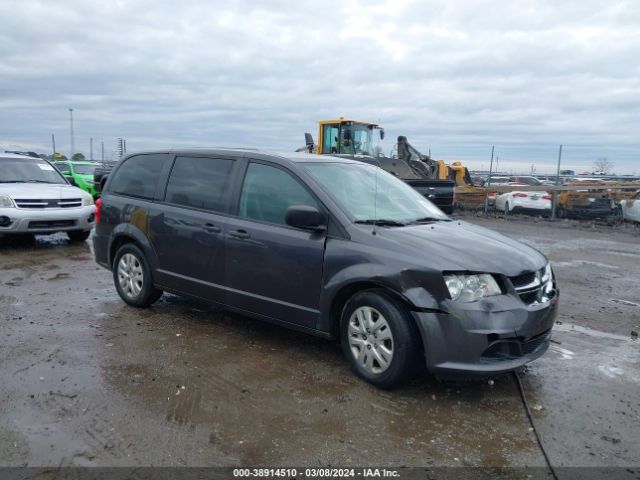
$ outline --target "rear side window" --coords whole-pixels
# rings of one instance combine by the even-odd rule
[[[233,165],[233,160],[217,158],[197,157],[177,157],[171,172],[166,193],[166,202],[179,205],[219,212],[225,211],[227,202],[227,190],[229,183],[229,179]]]
[[[158,181],[163,167],[168,158],[168,154],[150,154],[146,155],[139,155],[128,158],[124,162],[117,170],[114,174],[114,178],[110,180],[109,191],[113,193],[120,194],[147,199],[153,199],[155,194]]]
[[[306,205],[318,208],[318,204],[303,186],[290,174],[278,168],[251,162],[246,173],[241,195],[239,209],[239,216],[273,223],[285,225],[285,214],[288,207],[295,205]]]

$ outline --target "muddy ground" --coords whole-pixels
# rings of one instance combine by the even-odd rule
[[[89,243],[70,244],[64,235],[39,238],[27,245],[0,239],[0,466],[69,466],[350,465],[481,466],[490,467],[546,465],[512,375],[497,376],[490,381],[453,383],[422,376],[408,386],[392,391],[381,391],[354,377],[336,344],[167,295],[153,308],[140,311],[126,306],[116,295],[109,272],[94,264]],[[573,222],[466,218],[471,221],[495,229],[535,246],[551,258],[561,287],[561,310],[549,353],[519,372],[535,423],[553,466],[618,466],[636,479],[640,465],[640,344],[631,331],[640,332],[640,228],[594,228]]]

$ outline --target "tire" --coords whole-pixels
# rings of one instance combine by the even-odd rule
[[[505,206],[504,215],[506,216],[510,215],[509,201],[508,203],[508,200],[505,204]]]
[[[346,304],[342,312],[340,333],[342,348],[354,371],[359,377],[380,388],[389,389],[408,381],[416,375],[424,363],[422,346],[417,326],[404,305],[382,290],[366,290],[355,294]]]
[[[114,260],[112,268],[114,283],[117,291],[122,300],[129,305],[138,308],[144,308],[148,307],[157,301],[161,296],[163,292],[154,287],[149,265],[142,250],[134,244],[129,243],[120,247],[117,251]]]
[[[74,231],[68,231],[67,234],[71,242],[79,242],[86,241],[90,235],[90,231],[76,230]]]

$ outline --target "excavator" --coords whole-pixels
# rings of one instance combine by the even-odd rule
[[[434,160],[419,151],[408,142],[406,136],[399,136],[393,152],[388,156],[384,155],[378,141],[384,139],[386,131],[377,124],[340,117],[336,119],[318,121],[318,142],[316,145],[310,133],[305,133],[305,147],[297,150],[323,155],[344,156],[378,166],[400,178],[419,192],[446,213],[451,213],[453,209],[455,186],[473,186],[468,170],[459,161],[448,165],[442,160]]]

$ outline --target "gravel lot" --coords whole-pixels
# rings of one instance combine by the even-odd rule
[[[150,310],[134,310],[119,300],[109,272],[94,264],[89,243],[74,245],[61,236],[41,237],[27,245],[0,239],[0,466],[78,466],[340,465],[481,466],[485,467],[546,466],[512,374],[474,382],[443,382],[424,376],[396,391],[380,391],[357,379],[349,370],[338,345],[167,295]],[[565,222],[465,217],[470,221],[495,229],[537,247],[552,259],[561,290],[560,316],[549,353],[519,372],[535,423],[553,466],[626,467],[637,478],[640,466],[640,344],[632,332],[640,332],[640,229],[628,227],[615,229]]]

